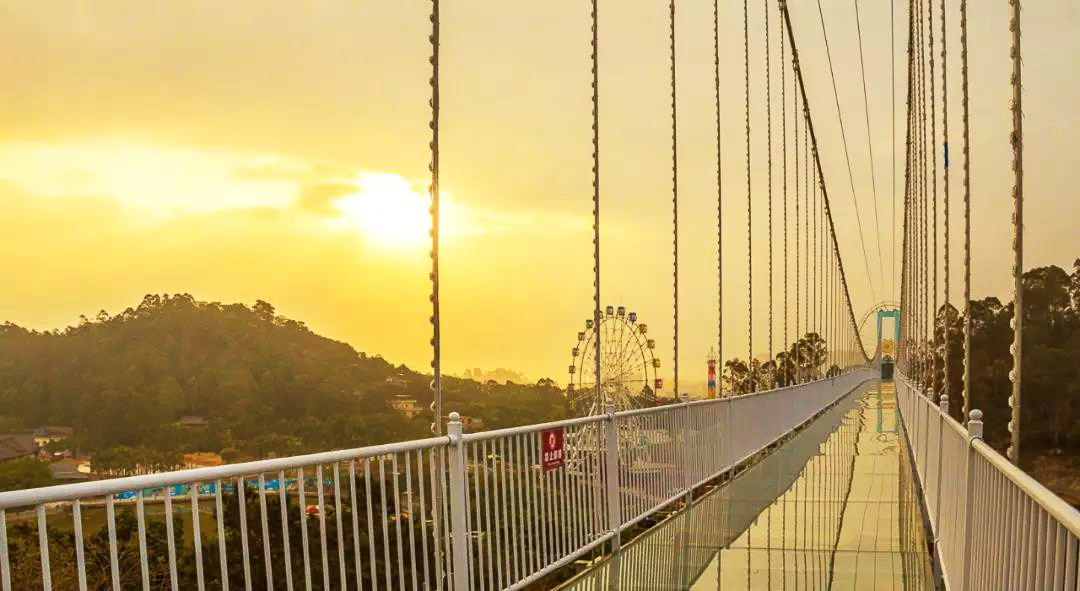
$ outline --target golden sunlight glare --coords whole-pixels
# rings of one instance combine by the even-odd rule
[[[399,175],[386,173],[361,173],[356,180],[358,192],[337,199],[333,205],[343,214],[342,222],[348,226],[358,228],[365,237],[380,245],[394,247],[409,247],[425,245],[429,239],[428,232],[431,226],[428,208],[429,198],[425,193],[415,190],[411,183]]]

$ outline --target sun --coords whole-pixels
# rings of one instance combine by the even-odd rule
[[[419,247],[428,244],[431,219],[428,211],[429,199],[426,193],[416,190],[415,186],[400,175],[388,173],[361,173],[356,180],[357,192],[339,198],[332,203],[341,214],[341,223],[359,230],[365,238],[378,245],[395,249]]]

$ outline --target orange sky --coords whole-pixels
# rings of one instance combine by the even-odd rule
[[[264,298],[314,330],[419,369],[428,366],[428,294],[424,212],[428,140],[426,2],[324,2],[300,11],[295,3],[241,1],[225,3],[37,2],[18,0],[0,5],[0,46],[6,82],[0,93],[0,271],[8,280],[0,294],[0,318],[35,328],[61,327],[102,309],[117,313],[149,292],[188,292],[203,300],[252,302]],[[500,366],[563,381],[575,335],[591,310],[588,16],[584,2],[517,3],[473,0],[443,6],[443,186],[448,196],[443,251],[444,366],[451,372]],[[601,119],[604,301],[634,310],[648,323],[667,375],[671,366],[671,221],[666,2],[601,2]],[[1079,19],[1070,0],[1049,0],[1024,7],[1027,265],[1069,265],[1076,256],[1077,201],[1070,175],[1080,126]],[[712,75],[712,9],[709,3],[679,4],[680,337],[684,380],[704,379],[704,356],[717,339],[715,138]],[[974,293],[1007,296],[1009,280],[1008,16],[1006,3],[971,6]],[[892,288],[888,10],[863,4],[862,13],[883,254],[879,266],[852,4],[838,0],[823,1],[877,301]],[[746,355],[746,235],[741,2],[721,6],[725,355]],[[862,257],[816,6],[798,2],[792,12],[857,316],[874,303]],[[751,14],[755,284],[755,353],[767,352],[766,197],[763,7]],[[958,23],[951,12],[949,41],[954,247],[960,235]],[[779,76],[774,78],[774,214],[781,225]],[[897,65],[897,134],[903,135],[904,64]],[[904,55],[906,14],[897,8],[897,55]],[[777,233],[775,299],[782,299],[782,250]],[[782,313],[775,312],[775,348],[781,347]],[[779,42],[773,29],[774,69],[779,67]],[[954,302],[961,289],[958,270],[951,285]],[[902,195],[902,151],[896,189]]]

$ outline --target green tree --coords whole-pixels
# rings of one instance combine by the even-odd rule
[[[53,485],[53,480],[48,465],[34,458],[19,458],[0,463],[0,492]]]

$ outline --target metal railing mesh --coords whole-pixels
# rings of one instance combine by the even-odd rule
[[[971,590],[992,589],[1073,591],[1080,589],[1078,575],[1080,528],[1080,513],[999,454],[982,440],[982,413],[973,409],[967,430],[947,414],[947,399],[938,405],[921,393],[919,387],[903,376],[897,378],[897,398],[922,491],[922,499],[935,539],[935,546],[944,584],[948,589]]]
[[[43,589],[362,589],[374,591],[473,590],[518,589],[608,543],[617,548],[621,533],[784,437],[874,375],[864,368],[834,378],[738,397],[678,404],[481,433],[462,434],[461,423],[452,419],[445,437],[222,466],[0,493],[0,590]],[[562,441],[559,462],[547,455],[544,440],[555,432]]]

